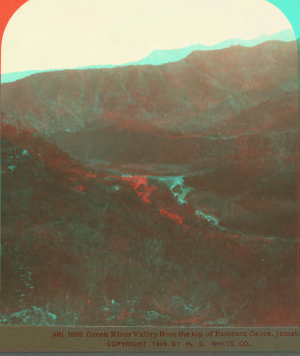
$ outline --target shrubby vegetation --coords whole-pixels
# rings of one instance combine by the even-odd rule
[[[45,142],[42,157],[35,155],[36,140],[25,140],[26,132],[12,135],[8,128],[2,140],[2,325],[219,325],[291,325],[296,316],[296,245],[293,239],[280,239],[270,240],[266,237],[243,234],[238,236],[231,230],[223,231],[198,218],[189,204],[179,206],[172,194],[161,186],[151,194],[151,202],[145,203],[128,182],[120,180],[117,176],[105,179],[105,172],[95,173],[98,178],[88,178],[84,167]],[[159,212],[163,208],[183,218],[182,224]],[[106,188],[119,185],[119,191]],[[17,167],[12,171],[7,168],[12,164]],[[21,156],[24,149],[29,153]]]

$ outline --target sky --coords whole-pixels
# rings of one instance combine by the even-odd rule
[[[212,45],[227,39],[237,38],[246,40],[255,38],[263,34],[272,34],[292,27],[285,16],[277,7],[265,0],[29,0],[11,18],[5,30],[2,43],[2,73],[31,70],[74,68],[80,66],[112,64],[116,65],[139,60],[150,54],[153,50],[181,48],[196,44]]]

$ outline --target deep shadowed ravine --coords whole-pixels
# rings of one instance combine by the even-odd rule
[[[236,46],[216,51],[196,51],[180,61],[159,66],[139,66],[41,73],[1,86],[1,241],[2,276],[1,325],[209,326],[297,326],[297,127],[298,111],[297,50],[295,42],[270,41],[251,48]]]

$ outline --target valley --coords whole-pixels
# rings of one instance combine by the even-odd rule
[[[238,46],[212,51],[196,51],[180,61],[159,66],[144,66],[41,73],[1,86],[1,174],[2,314],[1,325],[208,326],[297,326],[297,161],[298,109],[297,50],[295,42],[269,41],[250,48]]]

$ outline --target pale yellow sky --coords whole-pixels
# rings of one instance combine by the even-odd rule
[[[206,45],[214,44],[230,38],[252,39],[262,34],[271,34],[291,27],[290,23],[280,10],[265,0],[30,0],[19,9],[12,17],[4,33],[2,44],[2,73],[18,71],[69,68],[80,66],[107,64],[120,64],[141,59],[145,57],[156,49],[171,49],[184,47],[200,43]]]

